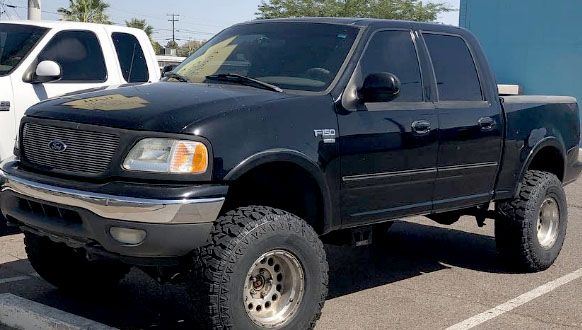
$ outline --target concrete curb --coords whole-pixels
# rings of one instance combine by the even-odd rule
[[[13,328],[26,330],[30,329],[65,330],[111,330],[115,329],[99,323],[35,302],[10,294],[0,294],[0,324]]]

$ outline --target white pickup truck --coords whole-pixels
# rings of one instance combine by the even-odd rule
[[[121,84],[159,81],[160,72],[153,48],[146,34],[142,30],[118,26],[68,22],[57,22],[5,21],[0,23],[0,161],[12,155],[15,137],[18,131],[18,124],[26,109],[42,100],[77,91]]]

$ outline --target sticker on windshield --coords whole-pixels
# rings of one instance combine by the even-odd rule
[[[10,109],[11,103],[8,101],[0,101],[0,111],[10,111]]]
[[[114,111],[119,110],[128,110],[146,107],[149,102],[139,97],[129,97],[119,94],[112,95],[109,95],[89,98],[76,100],[62,104],[76,109],[89,110]]]

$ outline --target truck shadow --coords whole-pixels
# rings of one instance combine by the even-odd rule
[[[0,214],[0,237],[2,237],[16,234],[20,232],[18,228],[15,227],[7,226],[5,218]]]
[[[430,273],[455,267],[490,273],[510,273],[509,269],[499,261],[496,250],[494,237],[481,235],[448,228],[436,227],[414,223],[399,222],[394,224],[386,236],[384,242],[377,242],[370,246],[360,248],[328,246],[327,251],[330,270],[329,299],[419,276]]]
[[[494,240],[491,236],[480,235],[452,229],[402,222],[394,225],[381,244],[359,248],[326,246],[330,268],[330,283],[328,300],[364,290],[455,267],[491,273],[505,273],[506,269],[498,263]],[[159,285],[140,271],[135,270],[123,281],[118,289],[99,298],[81,292],[75,296],[66,295],[39,279],[0,285],[0,293],[11,293],[80,316],[122,329],[188,329],[197,328],[186,291],[183,287],[175,285]],[[22,274],[29,273],[33,270],[25,259],[0,265],[0,269],[15,269]]]

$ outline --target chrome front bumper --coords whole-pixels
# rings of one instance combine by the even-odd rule
[[[213,222],[218,216],[224,202],[225,198],[178,199],[171,200],[157,199],[147,199],[110,195],[84,191],[44,184],[17,177],[9,174],[0,169],[0,192],[10,192],[37,200],[84,209],[104,218],[109,219],[141,223],[160,224],[193,224]]]

